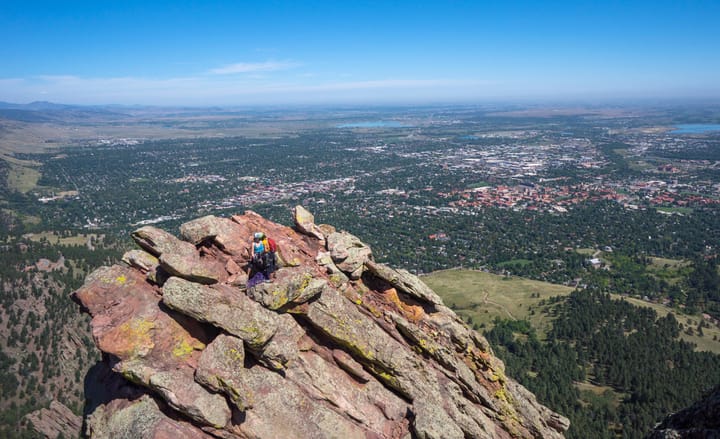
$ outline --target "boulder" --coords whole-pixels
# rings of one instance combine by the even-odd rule
[[[214,216],[207,216],[182,224],[180,228],[180,235],[183,239],[196,245],[210,241],[223,251],[231,255],[245,258],[248,256],[249,246],[251,242],[252,235],[248,235],[246,230],[239,224],[227,218],[221,218]]]
[[[313,273],[300,267],[295,267],[279,271],[272,282],[261,283],[249,289],[248,290],[248,295],[262,305],[272,310],[277,310],[283,307],[298,305],[304,303],[320,294],[328,282],[324,279],[313,278]]]
[[[203,259],[195,246],[189,242],[183,241],[166,232],[151,226],[145,226],[133,232],[132,236],[136,243],[151,254],[159,258],[160,266],[171,275],[181,277],[193,281],[206,284],[216,283],[227,278],[227,274],[221,261],[210,259]]]
[[[336,232],[331,234],[327,238],[327,247],[330,252],[331,258],[338,268],[346,274],[352,279],[359,279],[364,269],[364,263],[372,259],[372,253],[371,249],[355,236],[346,232]]]
[[[239,410],[245,410],[252,407],[253,396],[248,387],[244,384],[242,374],[244,367],[245,356],[243,342],[240,338],[224,334],[220,334],[203,352],[199,360],[195,378],[198,382],[215,391],[225,393]]]
[[[405,270],[399,269],[393,269],[383,264],[377,263],[371,260],[364,261],[366,268],[377,277],[387,282],[394,287],[407,294],[426,303],[433,305],[443,305],[442,299],[424,283],[418,277],[413,275]]]
[[[302,206],[298,205],[293,209],[293,216],[295,227],[297,230],[306,235],[311,236],[319,240],[324,241],[325,237],[322,231],[314,222],[314,216]]]
[[[231,418],[231,412],[224,397],[216,393],[211,393],[203,387],[194,381],[192,374],[185,370],[171,370],[157,373],[151,376],[149,382],[150,388],[154,390],[173,408],[199,423],[217,428],[223,428]]]
[[[159,263],[159,259],[146,251],[135,249],[127,252],[122,256],[122,261],[128,265],[139,270],[147,273],[147,272],[155,270]]]

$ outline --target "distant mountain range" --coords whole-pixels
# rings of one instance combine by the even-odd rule
[[[75,108],[82,108],[84,109],[88,107],[84,107],[73,105],[60,104],[44,101],[37,101],[26,104],[22,104],[12,103],[0,101],[0,109],[5,110],[9,109],[16,110],[38,111],[57,110],[63,110]]]
[[[0,118],[21,122],[34,123],[50,122],[71,119],[83,119],[101,117],[125,117],[128,115],[112,106],[87,106],[64,104],[60,104],[43,101],[37,101],[26,104],[21,104],[5,102],[0,101]]]

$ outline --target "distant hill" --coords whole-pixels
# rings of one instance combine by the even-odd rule
[[[60,104],[42,101],[37,101],[26,104],[20,104],[4,102],[0,102],[0,117],[9,120],[31,123],[54,122],[59,122],[70,119],[74,120],[92,117],[104,116],[125,117],[125,113],[119,111],[119,107],[99,106],[88,106]]]

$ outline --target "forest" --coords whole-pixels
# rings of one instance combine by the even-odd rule
[[[691,344],[677,339],[681,329],[672,313],[660,318],[652,309],[638,307],[597,291],[586,290],[573,292],[569,297],[551,300],[545,311],[554,315],[553,326],[546,340],[540,341],[533,328],[525,321],[501,320],[485,334],[498,356],[505,361],[508,373],[536,394],[538,400],[570,418],[569,438],[635,438],[642,437],[666,415],[689,405],[720,382],[720,356],[705,352],[695,352]]]

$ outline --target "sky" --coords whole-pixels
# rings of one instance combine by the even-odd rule
[[[595,101],[633,99],[720,98],[720,0],[590,1],[463,1],[459,0],[413,1],[273,1],[145,1],[123,0],[63,1],[1,0],[0,9],[0,101],[19,103],[46,101],[71,104],[182,105],[395,104],[466,103],[509,100],[576,100]]]

